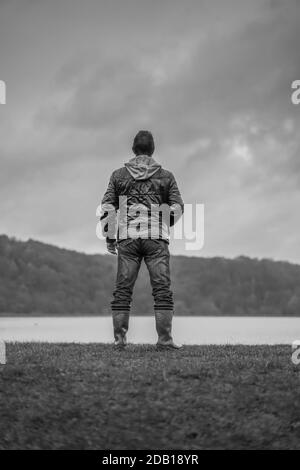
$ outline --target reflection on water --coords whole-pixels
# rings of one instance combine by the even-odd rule
[[[176,341],[186,344],[280,344],[290,344],[295,340],[300,340],[300,318],[282,317],[174,317],[173,328],[173,335]],[[59,342],[80,342],[84,343],[95,342],[112,342],[112,324],[111,317],[0,317],[0,339],[7,341],[36,341]],[[129,342],[138,343],[156,343],[156,338],[154,317],[135,317],[131,316],[128,337]]]

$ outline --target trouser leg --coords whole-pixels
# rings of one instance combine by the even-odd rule
[[[146,251],[145,260],[149,273],[152,287],[152,291],[154,299],[154,304],[156,327],[158,338],[158,345],[173,348],[177,348],[178,346],[174,344],[171,333],[172,327],[172,321],[174,309],[173,300],[173,294],[170,287],[170,267],[169,263],[170,259],[168,244],[162,240],[148,240],[145,244]]]
[[[126,345],[126,335],[128,328],[130,308],[132,297],[133,288],[140,268],[141,258],[138,252],[136,241],[128,240],[123,240],[118,247],[118,266],[116,284],[113,294],[113,299],[111,303],[115,343],[117,345]]]

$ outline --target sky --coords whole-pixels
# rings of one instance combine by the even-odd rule
[[[205,205],[205,243],[200,251],[187,252],[183,241],[172,241],[170,251],[175,254],[234,257],[241,255],[300,263],[300,152],[300,107],[291,102],[291,83],[300,78],[300,0],[292,0],[123,0],[0,0],[0,79],[5,81],[7,89],[6,105],[0,105],[0,232],[24,240],[31,238],[88,253],[103,253],[106,244],[96,237],[96,209],[106,188],[110,174],[132,157],[132,140],[139,129],[152,130],[156,144],[155,159],[175,175],[185,203]]]

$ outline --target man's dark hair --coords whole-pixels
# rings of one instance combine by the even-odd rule
[[[139,155],[144,154],[151,156],[154,152],[155,148],[153,136],[151,132],[144,130],[140,130],[137,134],[134,139],[132,149],[135,155]]]

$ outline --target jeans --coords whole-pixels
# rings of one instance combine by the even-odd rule
[[[121,240],[118,244],[118,267],[116,284],[111,305],[113,311],[129,311],[131,303],[134,285],[138,275],[142,260],[144,259],[149,272],[152,289],[152,294],[154,298],[154,310],[173,310],[173,295],[170,289],[170,270],[169,261],[170,257],[168,245],[166,241],[159,239],[145,239],[139,238],[137,239],[129,239]]]

